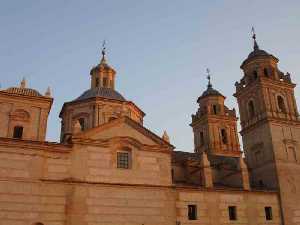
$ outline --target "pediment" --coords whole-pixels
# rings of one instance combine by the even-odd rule
[[[95,128],[90,129],[74,135],[75,140],[76,139],[88,140],[93,141],[91,140],[97,141],[115,139],[120,137],[135,140],[140,143],[144,145],[153,146],[163,146],[171,149],[175,148],[173,146],[152,132],[136,122],[127,117],[122,117],[112,121],[99,126]]]

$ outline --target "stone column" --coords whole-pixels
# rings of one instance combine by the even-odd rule
[[[203,169],[203,172],[204,184],[206,188],[211,188],[213,187],[212,172],[210,165],[210,163],[207,157],[207,155],[204,151],[202,155],[202,160],[201,165]]]
[[[246,190],[250,190],[250,186],[249,177],[248,168],[241,155],[239,159],[240,163],[240,166],[242,179],[243,189]]]

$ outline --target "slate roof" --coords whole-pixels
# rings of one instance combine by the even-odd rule
[[[99,97],[116,100],[122,101],[126,101],[126,100],[120,93],[115,90],[111,88],[99,87],[91,89],[90,89],[86,91],[80,96],[76,99],[75,100],[75,101],[79,100],[83,100],[95,97]]]

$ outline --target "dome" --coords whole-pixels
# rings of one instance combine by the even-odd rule
[[[27,88],[16,87],[13,87],[9,88],[5,90],[4,91],[4,92],[14,94],[29,96],[37,97],[41,97],[42,95],[37,91],[33,89]]]
[[[126,99],[118,92],[110,88],[101,87],[97,87],[97,88],[90,89],[86,91],[80,96],[76,99],[74,100],[83,100],[95,97],[99,97],[116,100],[122,101],[126,101]]]
[[[263,50],[259,49],[253,51],[248,55],[248,59],[253,58],[251,57],[262,56],[270,56],[270,54]]]
[[[220,96],[224,97],[220,92],[215,89],[210,85],[208,85],[207,90],[206,89],[198,99],[198,103],[199,101],[199,100],[205,97],[212,96]]]

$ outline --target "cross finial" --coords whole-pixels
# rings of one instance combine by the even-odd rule
[[[252,38],[254,41],[254,50],[258,50],[259,48],[259,47],[256,41],[256,35],[254,27],[252,26],[251,32],[252,34]]]
[[[106,58],[105,60],[106,50],[106,40],[104,40],[102,44],[102,53],[101,51],[102,55],[101,64],[106,64]]]
[[[102,56],[104,57],[106,53],[105,50],[106,52],[106,40],[103,40],[102,47]]]
[[[207,75],[208,83],[207,87],[210,88],[212,87],[211,82],[211,76],[209,68],[206,69]]]

